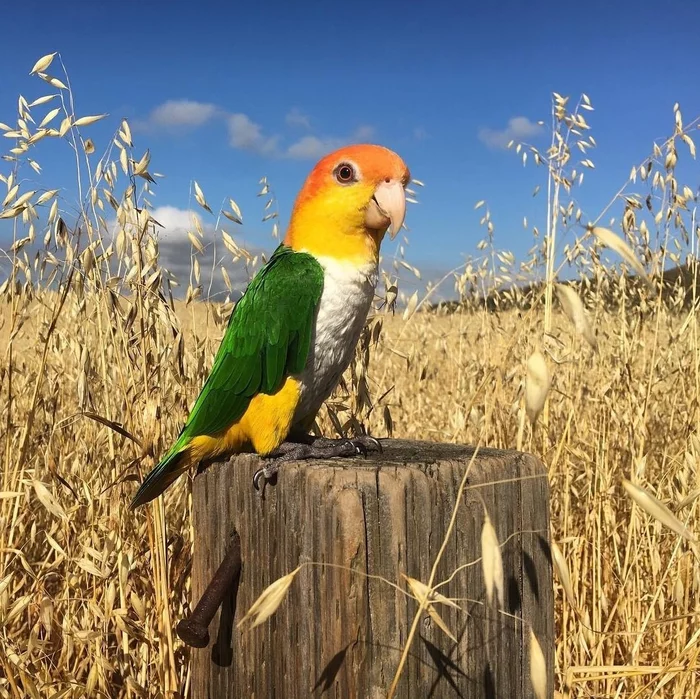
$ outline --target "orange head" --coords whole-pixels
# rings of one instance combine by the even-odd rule
[[[322,158],[310,173],[295,202],[289,228],[284,242],[296,250],[304,250],[316,256],[326,256],[360,265],[377,260],[381,241],[388,229],[392,238],[397,234],[404,221],[406,202],[404,190],[410,179],[410,172],[403,160],[394,152],[381,146],[364,144],[344,147]]]

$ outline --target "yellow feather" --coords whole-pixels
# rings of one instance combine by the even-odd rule
[[[369,183],[365,185],[357,185],[350,189],[335,187],[328,187],[314,193],[313,198],[303,198],[297,204],[284,242],[297,250],[304,250],[316,256],[329,257],[357,264],[358,267],[377,260],[381,240],[365,227],[364,213],[374,187]]]
[[[284,440],[290,428],[295,410],[299,400],[299,381],[290,377],[274,395],[258,394],[252,398],[247,410],[239,420],[224,431],[216,435],[194,437],[188,447],[190,454],[190,463],[213,458],[225,454],[254,451],[263,455],[273,452]]]

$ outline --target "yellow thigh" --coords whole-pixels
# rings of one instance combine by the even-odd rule
[[[291,426],[294,413],[299,400],[299,381],[289,378],[277,393],[271,395],[259,394],[253,398],[246,412],[240,421],[240,428],[257,453],[266,454],[275,450],[285,439]]]
[[[299,382],[289,377],[282,387],[273,395],[259,394],[252,398],[248,408],[240,420],[223,432],[215,436],[200,436],[193,438],[190,446],[195,460],[209,459],[222,454],[253,450],[261,454],[267,454],[275,450],[284,440],[288,434],[299,398]]]

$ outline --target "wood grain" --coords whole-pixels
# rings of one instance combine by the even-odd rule
[[[261,461],[253,455],[241,455],[227,463],[214,464],[196,477],[193,486],[195,542],[193,569],[193,605],[197,601],[220,562],[233,530],[240,534],[243,566],[235,600],[230,594],[211,625],[211,646],[193,651],[193,699],[265,699],[322,696],[341,698],[377,699],[387,695],[418,603],[374,576],[381,576],[407,589],[401,573],[426,582],[450,520],[461,478],[474,452],[472,447],[414,441],[386,440],[382,456],[285,464],[276,485],[267,487],[264,499],[252,488],[252,476]],[[481,448],[472,464],[453,533],[438,569],[437,580],[445,580],[457,567],[467,564],[441,592],[460,601],[463,612],[441,605],[438,611],[459,642],[455,644],[427,616],[421,621],[397,695],[400,699],[451,698],[534,698],[529,675],[529,624],[541,644],[548,667],[548,697],[553,695],[554,620],[551,558],[549,554],[549,498],[545,468],[533,455]],[[505,579],[505,612],[525,620],[527,624],[487,607],[479,549],[485,503],[501,544]],[[342,567],[304,565],[275,615],[255,629],[240,634],[234,626],[267,585],[301,564],[313,561]]]

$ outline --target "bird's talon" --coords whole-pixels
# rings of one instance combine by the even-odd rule
[[[256,491],[262,491],[263,496],[268,482],[274,484],[279,469],[283,464],[291,461],[315,458],[320,459],[359,456],[367,458],[371,450],[376,449],[379,453],[383,451],[381,443],[375,438],[367,435],[362,435],[354,438],[342,438],[334,439],[318,438],[313,444],[295,443],[297,442],[284,443],[271,456],[275,458],[271,463],[258,469],[253,476],[253,485]]]
[[[262,485],[262,493],[264,494],[266,485],[269,483],[274,485],[279,467],[277,463],[274,463],[260,468],[253,474],[253,484],[256,491],[260,491]]]
[[[260,491],[260,483],[261,477],[265,483],[267,479],[265,475],[265,468],[260,468],[254,473],[253,478],[253,484],[256,491]]]
[[[370,441],[377,449],[377,450],[380,454],[383,453],[383,448],[379,440],[373,437],[368,437],[368,441]]]

